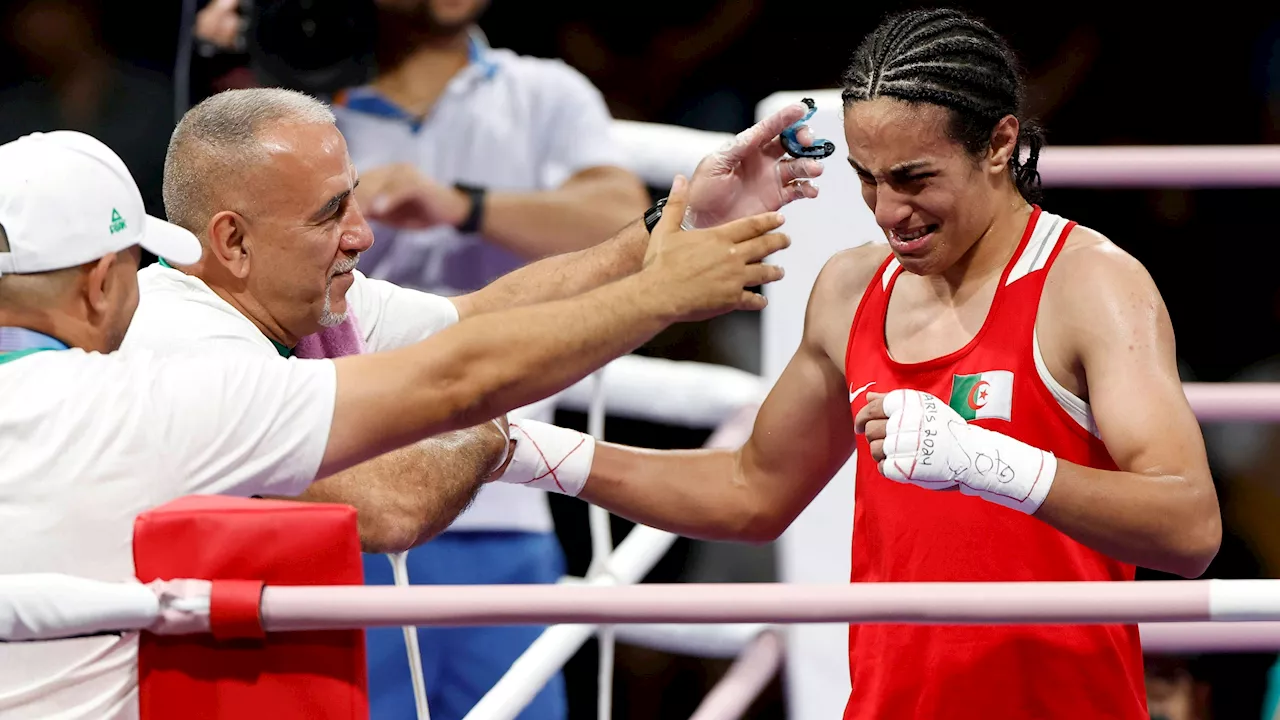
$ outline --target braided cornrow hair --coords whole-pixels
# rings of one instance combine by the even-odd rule
[[[1018,118],[1020,123],[1018,146],[1009,162],[1018,191],[1031,203],[1039,199],[1041,187],[1037,165],[1044,138],[1041,127],[1022,117],[1025,90],[1016,57],[1004,39],[983,24],[953,9],[916,10],[888,18],[860,44],[844,77],[843,101],[845,105],[884,96],[905,101],[938,105],[951,110],[950,135],[974,155],[988,147],[996,122],[1009,114]],[[1025,160],[1020,157],[1023,144],[1029,149]]]

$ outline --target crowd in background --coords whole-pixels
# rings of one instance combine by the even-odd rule
[[[1209,13],[1152,11],[1137,6],[969,2],[953,4],[981,16],[1018,49],[1030,79],[1030,113],[1046,127],[1051,145],[1280,144],[1280,18],[1263,4],[1229,3]],[[806,7],[764,0],[654,0],[644,3],[495,1],[479,22],[492,45],[531,55],[560,58],[584,74],[602,93],[614,117],[734,132],[753,122],[756,103],[774,91],[837,86],[854,43],[897,3],[851,3]],[[1042,205],[1104,233],[1146,265],[1160,288],[1172,316],[1186,381],[1280,380],[1280,245],[1265,210],[1275,198],[1276,189],[1186,189],[1137,190],[1048,189]],[[175,119],[174,74],[180,4],[155,0],[130,4],[129,11],[89,0],[23,0],[6,4],[0,30],[0,143],[39,129],[72,128],[92,133],[120,153],[139,182],[151,213],[163,216],[160,181],[166,144]],[[1221,552],[1206,576],[1225,578],[1280,577],[1280,479],[1275,471],[1280,435],[1272,425],[1226,424],[1205,427],[1227,527]],[[621,648],[615,702],[618,719],[687,716],[725,665],[633,648]],[[1189,687],[1205,718],[1258,718],[1274,654],[1151,661],[1151,692]],[[727,364],[759,372],[757,315],[743,314],[704,324],[674,328],[643,348],[650,355]],[[774,577],[767,548],[726,554],[707,544],[683,542],[653,571],[652,579],[764,580]],[[233,52],[193,59],[189,103],[225,87],[251,83],[244,55]],[[609,438],[649,447],[695,447],[706,433],[611,418]],[[552,506],[572,574],[582,574],[589,559],[584,506],[557,496]],[[567,669],[571,718],[594,713],[595,657],[588,646]],[[776,683],[755,706],[756,717],[780,717],[783,697]],[[561,412],[560,422],[581,427],[585,420]],[[758,49],[783,47],[787,63]]]

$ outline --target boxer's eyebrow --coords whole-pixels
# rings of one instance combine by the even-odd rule
[[[926,167],[930,164],[930,160],[914,160],[900,163],[890,168],[887,173],[894,181],[901,182],[908,180],[913,173],[921,169]],[[863,167],[850,157],[848,161],[856,173],[874,178],[875,174]]]
[[[889,173],[895,176],[906,176],[919,169],[928,165],[930,161],[924,160],[916,160],[900,163],[890,168]]]

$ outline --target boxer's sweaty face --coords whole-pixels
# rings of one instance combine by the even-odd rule
[[[854,103],[846,109],[844,128],[850,154],[849,161],[860,179],[863,197],[905,269],[916,274],[937,274],[947,269],[969,249],[985,230],[990,189],[974,158],[948,135],[949,110],[937,106],[882,97]]]
[[[359,254],[373,245],[373,234],[360,212],[353,193],[357,180],[343,137],[334,126],[325,124],[284,125],[261,134],[270,158],[254,180],[265,196],[259,204],[265,214],[251,250],[253,257],[249,280],[253,293],[292,334],[301,337],[341,322],[347,311],[346,295]]]

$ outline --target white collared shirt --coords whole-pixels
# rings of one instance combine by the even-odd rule
[[[333,108],[355,166],[361,171],[390,164],[408,163],[440,184],[464,183],[497,191],[524,192],[554,190],[578,172],[596,167],[625,165],[625,154],[611,136],[612,120],[601,93],[580,73],[561,61],[521,56],[509,50],[489,48],[478,33],[471,40],[471,63],[451,79],[428,115],[420,120],[405,113],[368,86],[341,92]],[[404,286],[448,296],[474,291],[528,261],[476,235],[465,235],[450,227],[398,231],[375,225],[377,241],[361,258],[361,267],[367,274]]]

